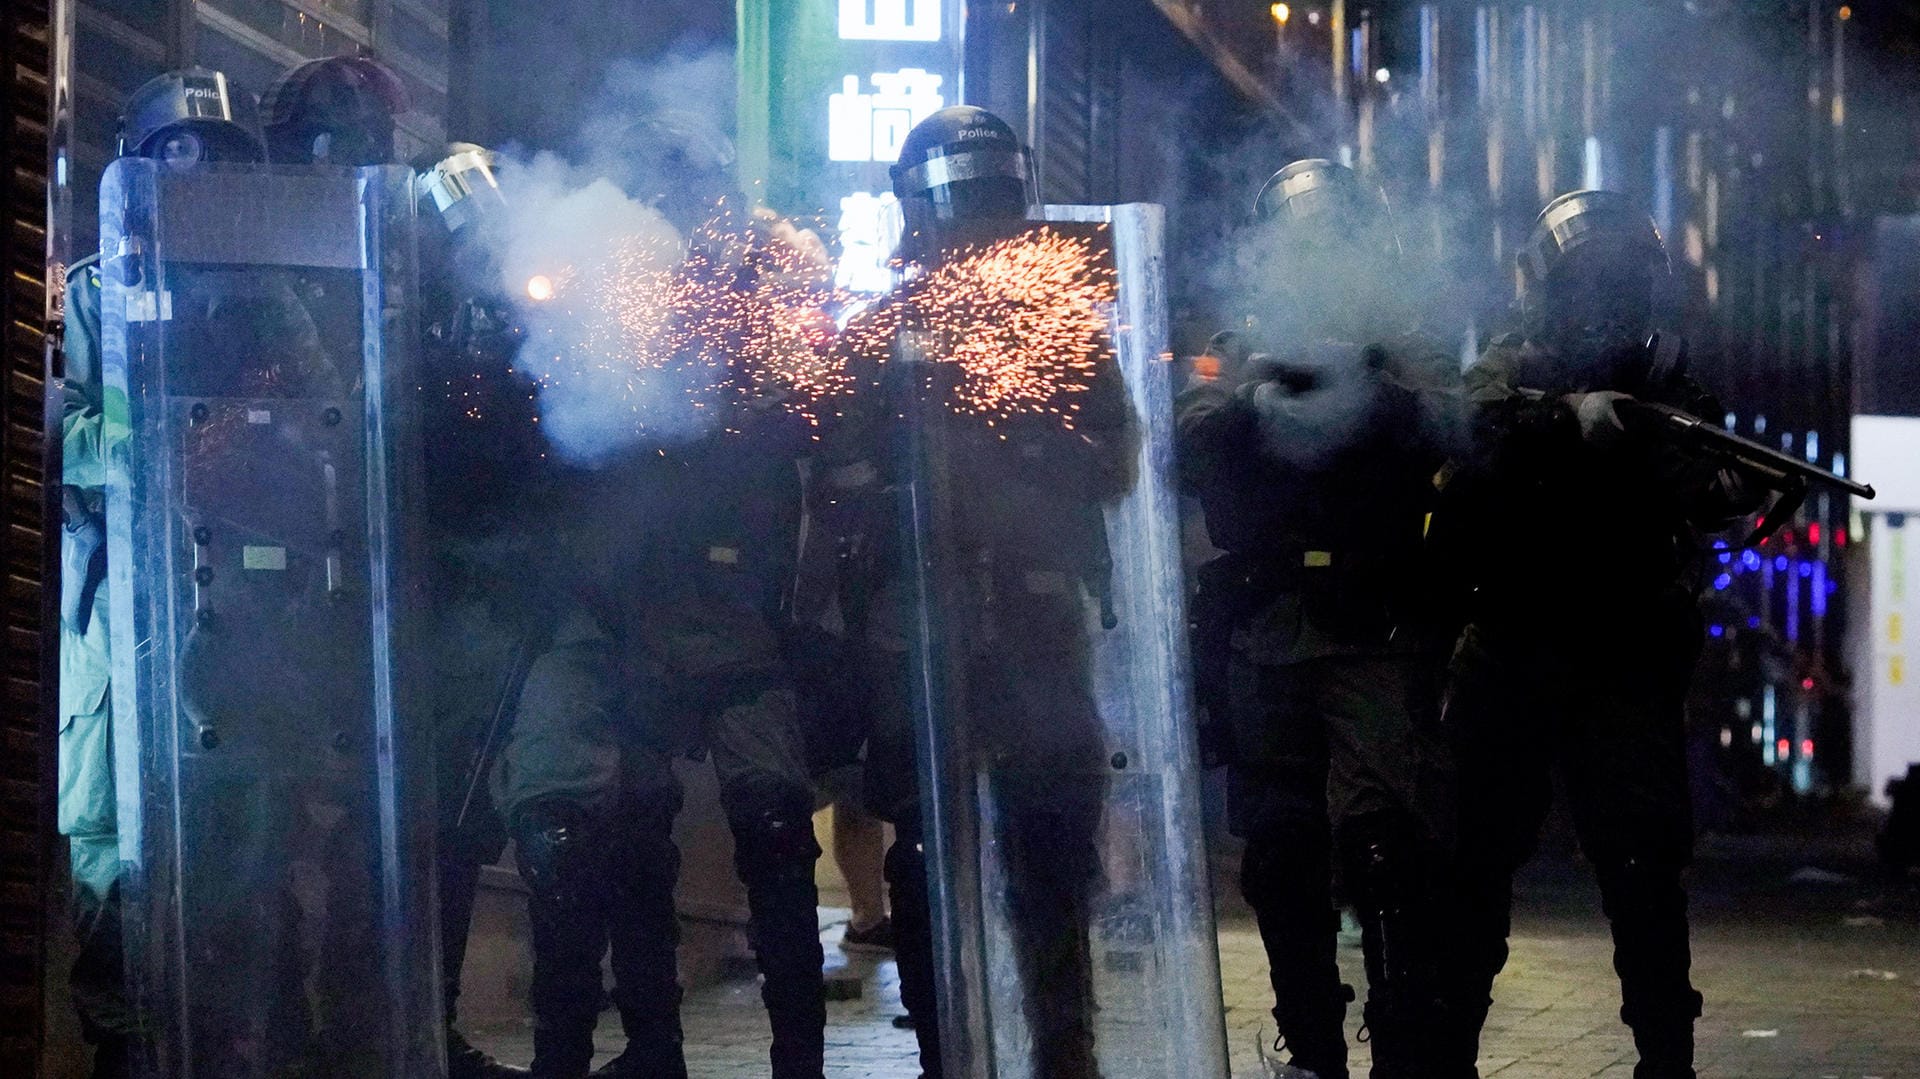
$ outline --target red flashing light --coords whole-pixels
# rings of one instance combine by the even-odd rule
[[[1810,545],[1816,545],[1820,544],[1821,527],[1819,523],[1815,522],[1807,525],[1807,540]]]
[[[1815,745],[1813,739],[1804,739],[1801,743],[1801,756],[1805,758],[1810,758],[1814,755]]]
[[[1801,683],[1801,688],[1806,691],[1811,691],[1814,687],[1815,683],[1813,678],[1809,677],[1803,679]]]
[[[1782,738],[1777,741],[1777,750],[1778,756],[1785,758],[1790,756],[1791,748],[1791,743],[1789,739]]]
[[[1845,547],[1848,541],[1848,534],[1846,528],[1837,528],[1833,530],[1832,541],[1836,547]]]

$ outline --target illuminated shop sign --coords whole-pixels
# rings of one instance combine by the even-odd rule
[[[838,33],[842,40],[901,42],[938,42],[941,38],[942,4],[939,0],[839,0]]]
[[[738,0],[739,126],[743,180],[774,211],[820,221],[834,236],[838,285],[861,292],[881,292],[893,284],[888,261],[901,239],[901,213],[888,175],[909,132],[933,113],[962,101],[963,0]]]
[[[893,283],[888,261],[901,236],[901,216],[885,170],[897,160],[904,139],[914,126],[958,98],[957,52],[941,45],[947,20],[958,26],[958,3],[953,0],[838,0],[839,82],[824,98],[828,159],[841,167],[845,186],[830,194],[842,251],[835,269],[839,287],[868,292],[884,291]]]

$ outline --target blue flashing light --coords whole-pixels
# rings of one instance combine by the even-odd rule
[[[1785,556],[1776,556],[1774,563],[1774,568],[1778,571],[1785,571],[1788,567],[1789,559]]]
[[[1727,565],[1731,563],[1732,559],[1731,553],[1723,551],[1717,556],[1720,565]]]
[[[1758,629],[1761,624],[1761,618],[1756,615],[1748,617],[1747,622],[1748,629]]]
[[[1750,549],[1743,552],[1741,556],[1742,565],[1749,569],[1756,569],[1760,566],[1761,559],[1759,554]]]
[[[1718,624],[1714,624],[1709,627],[1709,635],[1715,638],[1720,638],[1724,636],[1725,632],[1725,626]]]
[[[1730,586],[1732,579],[1730,575],[1723,573],[1715,578],[1713,585],[1716,590],[1724,590]]]
[[[1819,458],[1819,436],[1817,431],[1808,431],[1805,437],[1804,444],[1806,459],[1810,462],[1817,462]]]
[[[1802,562],[1799,566],[1799,575],[1804,578],[1810,578],[1813,574],[1814,568],[1812,562]]]

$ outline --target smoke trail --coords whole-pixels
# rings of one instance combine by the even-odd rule
[[[528,333],[517,366],[537,384],[541,428],[558,454],[571,463],[598,468],[641,446],[682,442],[708,431],[719,418],[714,395],[723,360],[691,324],[727,320],[726,310],[704,310],[725,298],[689,290],[684,269],[685,235],[726,201],[731,182],[734,75],[730,49],[680,49],[657,61],[614,63],[570,140],[577,150],[572,163],[550,152],[508,158],[499,175],[510,209],[489,238],[505,295],[516,300]]]
[[[497,234],[503,290],[520,301],[529,336],[517,362],[539,388],[540,420],[547,437],[561,455],[576,464],[598,465],[650,438],[677,440],[698,435],[708,419],[689,404],[686,375],[672,364],[670,281],[683,249],[680,235],[658,212],[627,195],[607,179],[591,177],[547,153],[524,163],[507,162],[500,173],[509,208],[507,219]]]

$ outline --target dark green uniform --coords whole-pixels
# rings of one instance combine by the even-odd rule
[[[1437,729],[1436,640],[1422,601],[1423,528],[1444,446],[1451,400],[1446,358],[1424,339],[1409,336],[1364,350],[1328,342],[1289,365],[1258,362],[1238,387],[1209,383],[1190,388],[1177,403],[1180,469],[1186,486],[1201,502],[1212,542],[1228,553],[1201,569],[1196,608],[1195,662],[1202,699],[1228,713],[1229,810],[1233,830],[1247,840],[1241,883],[1269,954],[1278,1028],[1298,1065],[1329,1079],[1347,1074],[1342,1018],[1347,997],[1334,959],[1338,918],[1331,891],[1336,853],[1366,933],[1376,1076],[1411,1074],[1420,1036],[1412,1025],[1433,999],[1423,918],[1432,874],[1450,837],[1445,755]]]
[[[867,750],[866,803],[897,832],[885,861],[904,1004],[914,1019],[924,1073],[942,1074],[933,939],[913,725],[923,662],[943,664],[934,677],[952,696],[934,706],[968,724],[974,760],[955,764],[988,777],[997,814],[994,834],[980,837],[1001,849],[1008,883],[1005,899],[1036,1076],[1095,1075],[1089,1017],[1095,1013],[1088,937],[1091,887],[1100,870],[1094,839],[1103,801],[1104,743],[1093,697],[1091,651],[1099,632],[1109,569],[1102,503],[1125,491],[1138,443],[1118,367],[1108,362],[1092,378],[1070,429],[1050,414],[996,422],[950,413],[939,395],[945,357],[923,350],[927,365],[906,362],[903,352],[850,355],[857,395],[825,439],[822,485],[844,516],[823,528],[826,543],[857,535],[862,554],[843,583],[842,605],[862,611],[873,727]],[[922,539],[936,548],[924,598],[909,579],[900,490],[915,480],[935,515]],[[942,655],[916,655],[915,624],[928,617],[938,621]],[[882,302],[912,309],[916,290],[910,285]],[[848,340],[866,337],[850,326]]]
[[[635,626],[641,676],[677,741],[704,748],[714,763],[721,801],[734,840],[736,870],[746,887],[756,953],[764,978],[762,993],[774,1035],[770,1053],[774,1079],[818,1079],[824,1067],[824,1005],[814,866],[820,852],[811,825],[814,792],[794,681],[781,646],[799,541],[801,494],[797,458],[812,448],[810,425],[771,402],[737,408],[732,427],[686,447],[668,448],[648,464],[660,511],[646,543]]]
[[[1569,799],[1581,847],[1595,870],[1612,927],[1626,1023],[1633,1029],[1642,1057],[1636,1077],[1691,1076],[1692,1025],[1701,1003],[1689,980],[1688,927],[1680,873],[1690,860],[1692,837],[1685,766],[1683,702],[1702,633],[1691,593],[1684,585],[1698,529],[1720,527],[1753,505],[1741,477],[1628,433],[1609,445],[1584,441],[1564,392],[1618,389],[1713,417],[1720,409],[1700,388],[1677,376],[1660,385],[1568,386],[1551,354],[1515,338],[1504,338],[1466,372],[1474,444],[1447,486],[1433,526],[1458,578],[1469,591],[1468,624],[1453,660],[1445,721],[1455,740],[1461,792],[1460,910],[1449,934],[1453,1031],[1443,1051],[1447,1076],[1469,1075],[1493,980],[1506,960],[1512,874],[1531,854],[1558,775]],[[1543,398],[1521,396],[1520,388],[1545,391]]]
[[[602,618],[580,604],[563,604],[545,648],[527,671],[512,732],[495,772],[496,795],[514,830],[519,869],[529,885],[534,967],[530,996],[535,1018],[535,1075],[577,1078],[586,1074],[594,1053],[593,1034],[602,1003],[601,962],[611,949],[615,999],[628,1040],[622,1075],[685,1076],[678,1012],[680,993],[674,956],[678,933],[673,896],[680,858],[670,833],[682,796],[667,753],[649,734],[645,708],[623,663],[624,645]]]
[[[730,427],[687,445],[650,448],[581,482],[576,511],[556,527],[577,534],[571,578],[557,587],[575,598],[576,612],[529,675],[499,774],[498,795],[523,855],[560,827],[571,845],[594,850],[586,859],[627,884],[602,898],[628,906],[610,913],[617,967],[655,990],[645,994],[617,991],[630,1039],[678,1048],[677,1017],[667,1036],[671,946],[671,885],[678,863],[669,832],[681,798],[668,766],[673,754],[704,753],[712,758],[748,901],[773,1034],[773,1074],[782,1079],[818,1079],[823,1067],[825,1021],[814,865],[820,852],[812,831],[813,792],[805,744],[779,631],[793,574],[800,506],[797,458],[812,443],[805,422],[780,410],[742,407]],[[597,1007],[597,945],[577,913],[578,897],[549,893],[534,880],[535,926],[551,922],[551,939],[536,938],[536,968],[544,951],[565,974],[535,975],[535,1008],[568,1016],[564,1060],[591,1055],[591,1011]],[[640,925],[666,952],[624,965],[618,944],[621,924]],[[637,928],[628,954],[645,954]]]
[[[512,371],[521,337],[506,308],[462,293],[453,265],[443,264],[424,277],[431,309],[439,314],[426,329],[421,404],[426,501],[423,517],[428,537],[437,796],[440,824],[436,847],[442,954],[442,992],[448,1030],[451,1075],[485,1074],[484,1057],[458,1034],[456,1023],[462,971],[481,868],[501,858],[506,841],[505,823],[493,805],[485,772],[511,730],[512,714],[528,669],[552,633],[557,612],[540,579],[547,557],[533,541],[547,524],[536,512],[552,481],[530,386]]]

